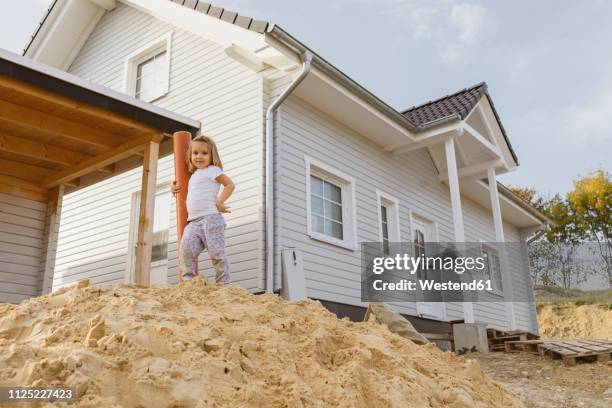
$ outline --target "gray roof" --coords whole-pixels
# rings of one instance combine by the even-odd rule
[[[402,112],[411,122],[418,126],[444,118],[455,115],[464,120],[480,100],[483,95],[487,97],[499,126],[514,160],[518,164],[517,157],[511,144],[491,98],[488,92],[488,88],[485,81],[473,86],[425,103],[417,106],[412,107]]]
[[[236,12],[225,9],[221,7],[214,6],[209,3],[197,0],[168,0],[208,15],[236,25],[246,29],[260,33],[264,33],[269,25],[267,21],[256,20],[249,17],[238,15]]]

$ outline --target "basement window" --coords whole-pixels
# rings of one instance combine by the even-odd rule
[[[126,60],[126,93],[146,102],[152,102],[166,95],[169,90],[170,64],[170,55],[171,33],[166,35],[150,43],[129,56]]]

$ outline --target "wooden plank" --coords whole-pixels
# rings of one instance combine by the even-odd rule
[[[140,200],[140,208],[138,230],[138,238],[136,248],[135,283],[143,285],[149,285],[150,281],[150,269],[153,238],[153,221],[156,189],[157,165],[159,150],[159,143],[153,142],[149,142],[145,149],[142,178],[142,184]]]
[[[46,162],[58,164],[65,166],[69,166],[76,165],[89,156],[77,152],[59,148],[47,143],[43,143],[36,141],[10,135],[0,133],[0,151],[4,151],[22,156],[34,158]]]
[[[101,168],[107,166],[132,155],[138,151],[142,151],[144,144],[153,140],[157,145],[164,135],[156,134],[149,134],[131,140],[113,149],[91,158],[74,167],[60,171],[46,178],[41,182],[41,186],[46,187],[53,187],[60,184],[64,184],[69,181]]]
[[[129,129],[137,129],[148,133],[157,131],[152,127],[144,124],[133,119],[127,118],[114,112],[111,112],[104,109],[88,105],[65,96],[50,92],[20,81],[8,77],[0,76],[0,86],[27,95],[32,96],[38,99],[42,99],[61,106],[74,109],[79,111],[99,117],[103,119],[126,127]]]
[[[54,170],[23,163],[16,161],[4,159],[0,159],[0,172],[6,176],[10,176],[19,179],[31,182],[37,182],[46,177],[53,174]]]
[[[11,103],[4,100],[0,100],[0,120],[6,121],[30,128],[34,131],[40,130],[53,133],[59,136],[73,141],[80,142],[103,148],[110,148],[116,146],[126,139],[118,135],[110,133],[46,113],[23,106]]]

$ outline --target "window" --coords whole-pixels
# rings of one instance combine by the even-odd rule
[[[156,195],[154,212],[153,233],[154,234],[153,241],[151,262],[156,262],[166,260],[168,256],[168,242],[170,223],[169,217],[171,200],[168,192]]]
[[[314,175],[311,175],[311,203],[312,225],[313,231],[342,240],[343,236],[342,201],[341,187]]]
[[[318,161],[306,157],[307,193],[307,218],[308,234],[311,238],[354,250],[356,249],[356,230],[354,201],[355,182],[352,178]]]
[[[167,64],[167,52],[163,50],[147,60],[142,62],[137,65],[136,74],[136,82],[135,97],[147,101],[151,101],[165,94],[166,92],[168,79]]]
[[[494,249],[488,246],[483,246],[482,254],[485,259],[485,264],[484,275],[485,279],[490,280],[494,292],[503,293],[500,260],[498,252]]]
[[[129,95],[133,96],[146,102],[151,102],[167,94],[169,89],[169,62],[171,33],[168,34],[156,40],[135,52],[126,59],[126,86],[125,92]]]
[[[379,212],[379,237],[383,247],[383,252],[386,254],[390,254],[390,243],[396,243],[401,241],[400,236],[398,200],[387,194],[377,191],[377,200]]]

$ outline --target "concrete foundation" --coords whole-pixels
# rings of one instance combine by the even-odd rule
[[[489,352],[486,328],[486,324],[480,323],[461,323],[459,324],[454,324],[453,327],[454,347],[456,352],[466,352],[477,351],[483,353],[487,353]]]

